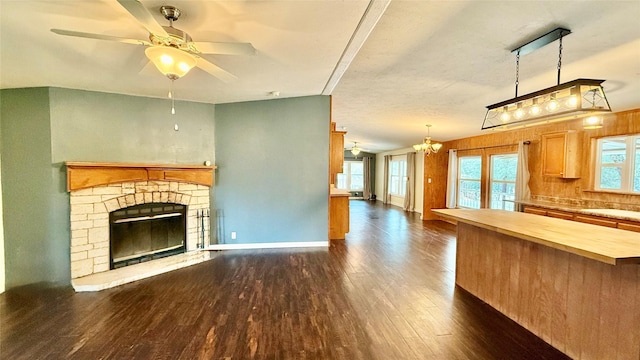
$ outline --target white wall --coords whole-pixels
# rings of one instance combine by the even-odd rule
[[[376,154],[376,173],[375,177],[376,199],[381,202],[384,198],[384,155],[405,155],[409,152],[415,152],[414,148],[404,148]],[[424,178],[424,153],[417,151],[415,159],[416,178],[415,181],[415,205],[414,212],[422,213],[423,206]],[[404,201],[402,198],[398,198],[392,197],[391,204],[403,207]]]

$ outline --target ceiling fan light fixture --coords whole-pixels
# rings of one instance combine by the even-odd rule
[[[158,46],[152,46],[145,49],[145,54],[147,57],[156,67],[162,74],[173,80],[179,79],[188,73],[192,68],[196,66],[197,61],[195,57],[184,51],[172,47]]]

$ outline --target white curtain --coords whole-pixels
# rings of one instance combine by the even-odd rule
[[[370,164],[371,158],[369,157],[363,157],[362,162],[363,160],[363,184],[364,182],[363,191],[363,199],[367,200],[370,199],[371,195],[371,191],[370,170]]]
[[[407,176],[406,185],[406,189],[404,203],[404,211],[414,211],[415,203],[415,158],[416,152],[410,152],[406,155],[407,157],[407,165],[406,172]]]
[[[517,168],[515,190],[515,201],[522,201],[530,199],[530,189],[528,183],[529,183],[530,175],[528,165],[528,147],[522,142],[518,142],[518,155]]]
[[[391,156],[392,155],[385,155],[384,158],[384,177],[383,198],[383,203],[386,204],[390,201],[389,190],[389,167]]]
[[[450,149],[449,152],[448,171],[447,180],[446,203],[446,208],[456,208],[457,199],[457,171],[458,167],[457,160],[457,149]]]

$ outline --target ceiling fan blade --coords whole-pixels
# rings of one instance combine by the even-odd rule
[[[251,43],[244,43],[222,42],[190,42],[194,45],[198,52],[205,54],[214,54],[237,55],[255,55],[256,50]]]
[[[127,11],[141,23],[146,30],[155,35],[165,37],[169,37],[169,36],[163,27],[156,21],[152,15],[143,5],[143,4],[136,0],[117,0],[120,5],[124,7]]]
[[[138,45],[152,46],[150,42],[144,40],[130,39],[107,35],[74,31],[69,30],[57,29],[51,29],[52,32],[61,35],[79,37],[95,39],[104,40],[115,41],[123,43]]]
[[[215,65],[201,57],[196,56],[196,60],[197,60],[196,64],[199,68],[216,77],[226,83],[237,79],[237,77],[230,73]]]

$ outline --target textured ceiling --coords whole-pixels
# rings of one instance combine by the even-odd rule
[[[160,24],[169,25],[159,11],[160,6],[169,4],[181,8],[182,14],[174,26],[189,33],[194,41],[249,42],[258,50],[255,56],[206,55],[207,59],[238,77],[235,81],[225,83],[197,68],[174,83],[176,99],[213,103],[223,103],[266,99],[271,91],[279,91],[284,98],[320,94],[325,86],[367,7],[367,2],[353,1],[152,1],[142,0],[142,4],[152,13]],[[0,4],[1,88],[36,86],[55,86],[157,97],[165,97],[171,82],[149,64],[142,46],[105,41],[56,35],[49,30],[53,28],[148,40],[148,33],[116,0],[86,1],[1,1]]]
[[[563,60],[561,82],[582,78],[605,79],[604,88],[614,111],[640,108],[640,1],[627,2],[615,1],[600,2],[584,1],[392,1],[385,13],[334,91],[334,119],[338,125],[347,127],[347,142],[356,141],[365,149],[382,150],[405,147],[418,142],[426,135],[425,124],[432,124],[431,134],[434,139],[445,141],[479,134],[486,110],[485,106],[514,97],[515,57],[510,50],[559,26],[567,27],[573,32],[563,39]],[[519,95],[525,94],[555,85],[559,42],[558,41],[521,57]]]
[[[640,1],[403,1],[393,0],[386,10],[333,90],[333,120],[347,128],[346,147],[354,141],[367,150],[377,152],[411,146],[426,135],[425,123],[432,124],[431,133],[435,140],[444,141],[479,134],[486,106],[514,96],[515,57],[510,50],[558,26],[566,27],[573,32],[564,39],[562,82],[580,78],[605,79],[604,88],[614,112],[640,107]],[[230,41],[251,42],[258,52],[255,56],[209,55],[207,59],[239,77],[237,81],[225,84],[197,68],[174,84],[177,99],[216,103],[269,99],[271,91],[279,91],[281,98],[321,94],[338,65],[350,42],[357,29],[370,4],[366,1],[142,1],[163,26],[167,23],[157,10],[162,5],[174,5],[183,10],[183,16],[173,25],[188,32],[197,41]],[[147,39],[147,32],[114,0],[90,1],[12,1],[0,0],[0,88],[55,86],[155,97],[166,97],[169,81],[148,65],[141,46],[61,36],[51,33],[50,27],[141,39]],[[555,85],[558,47],[556,42],[521,58],[519,94],[523,94]]]

